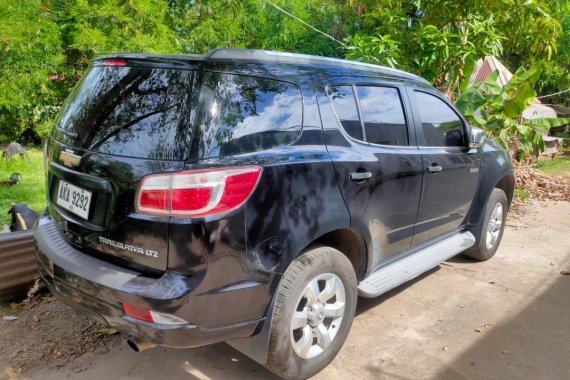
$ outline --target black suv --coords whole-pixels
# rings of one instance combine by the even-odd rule
[[[509,155],[469,125],[446,98],[423,79],[401,71],[357,62],[258,50],[219,49],[204,56],[122,54],[97,58],[64,104],[45,149],[48,208],[35,227],[40,275],[52,292],[69,305],[133,337],[128,342],[136,351],[155,345],[189,347],[225,341],[285,378],[305,378],[318,372],[335,357],[349,333],[358,297],[375,297],[463,252],[479,261],[489,259],[498,248],[516,181]]]

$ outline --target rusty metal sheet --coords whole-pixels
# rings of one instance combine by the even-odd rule
[[[25,296],[37,277],[37,267],[35,251],[35,242],[32,230],[9,233],[0,234],[0,302],[8,302]]]

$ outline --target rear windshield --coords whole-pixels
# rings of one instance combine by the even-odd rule
[[[195,139],[192,155],[201,158],[208,158],[259,151],[294,142],[300,134],[302,127],[302,97],[300,89],[294,84],[275,80],[238,75],[208,72],[204,75],[198,116],[195,133],[200,137]]]
[[[210,158],[258,151],[292,143],[299,137],[302,127],[302,96],[299,87],[290,83],[269,79],[229,74],[207,72],[203,74],[201,90],[193,94],[193,71],[176,69],[133,67],[92,67],[72,91],[57,120],[53,135],[57,140],[69,145],[87,150],[110,154],[141,158],[173,160]],[[198,110],[197,118],[191,117],[192,107]]]
[[[131,157],[170,160],[184,160],[188,155],[191,139],[189,131],[190,100],[192,89],[192,78],[193,72],[189,70],[135,67],[95,67],[90,69],[73,90],[59,115],[54,132],[54,137],[61,142],[76,147],[98,152]]]

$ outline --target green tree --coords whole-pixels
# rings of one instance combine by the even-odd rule
[[[570,0],[559,0],[553,7],[553,14],[559,21],[562,27],[562,31],[557,43],[558,47],[549,64],[545,68],[543,75],[537,84],[538,91],[541,95],[550,94],[569,89],[570,87]],[[562,103],[570,106],[570,96],[566,92],[565,94],[545,99],[547,102]],[[532,67],[536,62],[536,57],[522,62],[525,67]]]
[[[555,54],[557,47],[557,39],[561,31],[561,26],[546,3],[536,0],[468,0],[460,2],[449,0],[382,0],[365,4],[366,9],[363,28],[349,39],[348,58],[361,58],[402,68],[419,74],[451,94],[458,94],[465,89],[476,60],[487,55],[496,55],[510,58],[509,62],[518,64],[522,56],[549,58]]]
[[[61,46],[60,31],[57,25],[48,17],[39,0],[24,0],[18,1],[0,0],[0,135],[4,135],[8,139],[13,140],[23,128],[41,123],[53,116],[57,109],[56,105],[59,103],[62,89],[59,75],[65,62],[65,56]]]
[[[78,81],[88,64],[97,56],[117,52],[178,53],[204,53],[211,49],[222,47],[258,48],[332,56],[341,56],[343,52],[338,43],[301,24],[263,0],[211,0],[207,1],[183,0],[28,0],[16,1],[0,0],[0,133],[13,138],[26,126],[41,123],[47,127],[72,86]],[[358,18],[351,6],[337,0],[276,0],[272,2],[341,40],[354,31]]]

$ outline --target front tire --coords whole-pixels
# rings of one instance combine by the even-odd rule
[[[482,261],[488,260],[494,256],[500,244],[504,230],[508,209],[508,203],[506,195],[502,189],[494,188],[487,203],[483,229],[482,229],[479,246],[468,249],[465,254],[470,257],[477,260]]]
[[[357,296],[357,285],[355,273],[351,263],[342,253],[335,249],[323,246],[308,250],[291,263],[281,280],[275,302],[271,327],[267,368],[284,379],[305,379],[319,372],[331,362],[340,350],[349,332],[355,312]]]

